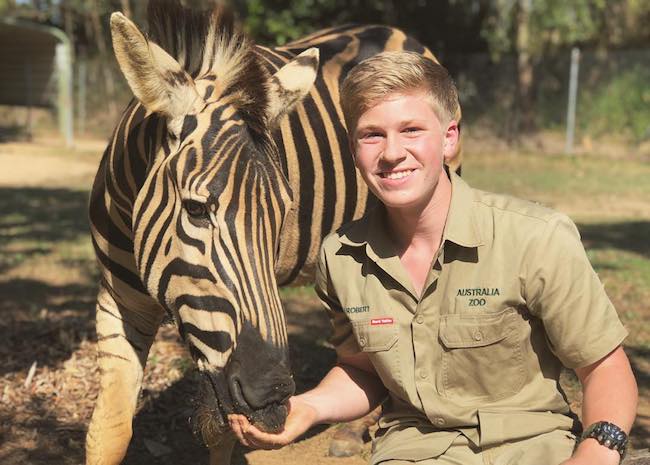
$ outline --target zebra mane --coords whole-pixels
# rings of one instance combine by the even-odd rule
[[[265,127],[268,102],[267,84],[269,75],[254,51],[253,43],[247,38],[235,20],[232,10],[219,3],[207,2],[213,6],[208,9],[192,9],[184,6],[180,0],[150,0],[148,7],[148,21],[149,37],[176,59],[184,70],[195,79],[207,78],[216,80],[222,94],[236,94],[236,105],[243,114],[246,121],[255,130],[261,130]]]

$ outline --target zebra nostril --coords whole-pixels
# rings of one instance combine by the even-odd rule
[[[281,405],[287,403],[289,399],[295,392],[295,383],[292,376],[286,381],[283,381],[276,384],[272,387],[274,401]]]
[[[251,407],[245,398],[243,392],[240,380],[237,376],[232,376],[229,381],[229,388],[231,397],[235,408],[238,412],[243,413],[247,415],[253,412]]]

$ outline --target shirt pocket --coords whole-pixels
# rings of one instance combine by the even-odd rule
[[[445,397],[468,400],[494,401],[517,393],[524,386],[525,374],[521,341],[517,334],[517,314],[515,308],[508,308],[498,313],[478,315],[454,314],[441,316],[439,336],[442,347],[441,391]]]
[[[401,386],[401,380],[399,356],[399,328],[397,323],[389,324],[371,325],[371,319],[364,319],[352,322],[352,328],[358,345],[362,352],[367,353],[369,358],[382,382],[388,389],[394,391]]]

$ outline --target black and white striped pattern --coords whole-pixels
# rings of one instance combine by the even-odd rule
[[[175,1],[154,1],[150,7],[150,47],[161,46],[177,63],[148,80],[139,76],[138,61],[133,69],[121,66],[137,97],[150,103],[133,100],[122,115],[101,162],[91,195],[90,216],[93,241],[103,278],[98,303],[97,333],[100,344],[99,361],[103,371],[102,390],[88,435],[89,458],[105,456],[107,446],[99,445],[113,397],[129,395],[132,415],[149,346],[165,312],[172,315],[201,370],[216,370],[225,367],[244,323],[254,326],[266,342],[280,348],[287,345],[286,325],[277,286],[310,281],[322,237],[346,222],[363,215],[369,202],[367,189],[354,169],[339,103],[339,86],[347,72],[360,61],[383,50],[408,49],[433,57],[429,51],[397,29],[380,26],[341,27],[322,31],[280,48],[255,46],[239,33],[230,16],[218,7],[212,14],[188,12]],[[272,90],[284,83],[274,82],[274,73],[310,47],[318,47],[321,66],[311,91],[293,111],[273,122],[268,110],[274,105]],[[162,85],[191,90],[162,103],[149,95]],[[315,65],[311,54],[294,61],[297,75]],[[127,23],[114,20],[114,33],[134,34]],[[117,55],[128,53],[129,41],[115,45]],[[110,376],[120,376],[124,388],[111,387]],[[183,105],[192,110],[178,116]],[[280,97],[290,99],[290,89]]]

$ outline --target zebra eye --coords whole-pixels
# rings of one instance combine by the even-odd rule
[[[183,206],[191,218],[203,218],[207,216],[207,209],[205,204],[194,200],[186,200],[183,202]]]

